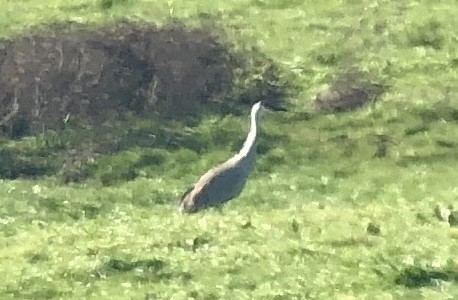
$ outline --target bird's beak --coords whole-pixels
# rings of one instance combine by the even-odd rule
[[[288,110],[283,106],[280,106],[276,107],[270,109],[274,111],[280,111],[285,112]]]
[[[288,110],[283,106],[279,104],[271,105],[273,104],[264,104],[264,107],[269,111],[282,111],[284,112]]]

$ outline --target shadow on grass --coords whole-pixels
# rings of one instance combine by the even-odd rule
[[[187,131],[181,127],[177,129],[167,128],[167,124],[160,125],[153,122],[147,126],[136,124],[142,120],[136,119],[120,124],[96,129],[97,133],[84,133],[82,128],[65,130],[61,134],[49,133],[44,134],[24,147],[19,143],[13,147],[0,149],[0,178],[14,179],[19,177],[26,178],[32,178],[55,175],[59,180],[66,184],[73,183],[83,183],[90,179],[95,179],[99,181],[105,186],[111,186],[121,182],[133,180],[142,174],[147,177],[154,175],[160,175],[164,171],[164,163],[170,158],[170,153],[187,149],[190,157],[185,159],[187,163],[192,156],[203,155],[212,149],[219,148],[230,148],[225,159],[236,153],[242,146],[248,132],[248,126],[244,125],[243,130],[237,126],[230,126],[235,123],[221,121],[222,124],[204,126],[196,130]],[[261,132],[258,148],[258,153],[264,155],[281,145],[289,144],[289,137],[281,134]],[[274,163],[283,163],[281,158]],[[266,167],[271,167],[271,159]],[[245,122],[249,122],[247,116]],[[128,126],[132,127],[124,130]]]
[[[446,268],[442,270],[425,269],[420,267],[415,266],[401,270],[400,274],[395,278],[395,283],[398,285],[403,285],[409,288],[417,288],[427,286],[431,286],[438,285],[442,281],[454,282],[457,283],[458,281],[458,269],[454,268]]]
[[[110,259],[109,261],[103,264],[91,273],[92,276],[98,279],[102,279],[113,276],[130,273],[134,280],[138,282],[156,282],[179,278],[184,282],[186,282],[192,279],[192,275],[187,272],[182,272],[171,270],[170,271],[165,261],[157,259],[149,259],[134,261],[129,261],[121,259]]]
[[[103,264],[100,268],[95,271],[96,274],[102,274],[106,276],[109,276],[117,273],[128,272],[136,269],[140,269],[144,271],[157,272],[161,270],[165,267],[165,262],[156,259],[148,260],[142,260],[129,262],[129,261],[118,259],[110,259],[107,263]]]
[[[0,178],[16,179],[21,176],[34,178],[51,174],[57,170],[57,166],[55,165],[50,157],[45,157],[41,156],[36,153],[26,153],[11,149],[0,149]]]
[[[428,124],[433,122],[442,121],[444,120],[448,122],[458,122],[458,108],[446,102],[442,101],[435,104],[433,107],[429,108],[414,109],[412,112],[420,117],[424,124]]]

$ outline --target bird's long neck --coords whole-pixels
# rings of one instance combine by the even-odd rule
[[[251,121],[250,130],[244,143],[242,148],[238,154],[238,155],[242,157],[246,157],[252,155],[254,155],[256,150],[257,134],[258,124],[257,111],[252,110],[251,115]]]

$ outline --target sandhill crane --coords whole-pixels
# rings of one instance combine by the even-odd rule
[[[199,180],[182,195],[179,205],[179,212],[186,213],[193,213],[209,207],[217,207],[240,195],[243,189],[254,164],[256,156],[256,151],[257,135],[261,116],[266,109],[261,101],[253,105],[251,111],[251,124],[249,132],[241,150],[235,155],[227,161],[212,168],[199,178]],[[275,110],[285,110],[280,107],[272,107],[268,107]]]

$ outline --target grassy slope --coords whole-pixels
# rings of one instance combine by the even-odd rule
[[[453,111],[458,109],[457,94],[456,50],[457,6],[450,0],[433,5],[428,1],[372,1],[364,7],[356,1],[248,1],[114,1],[113,8],[103,10],[93,1],[1,1],[0,6],[0,33],[10,37],[33,24],[55,20],[102,22],[121,16],[165,22],[171,17],[193,20],[199,13],[218,13],[230,39],[249,41],[296,74],[303,89],[297,99],[289,99],[295,108],[288,114],[266,116],[262,130],[282,136],[267,155],[261,155],[256,170],[243,195],[220,212],[212,211],[191,216],[176,216],[172,200],[205,169],[228,156],[238,146],[240,130],[246,128],[247,120],[228,117],[215,124],[208,120],[195,129],[195,134],[209,143],[208,151],[201,155],[185,150],[165,153],[166,162],[159,167],[143,167],[140,179],[108,187],[90,183],[84,186],[61,186],[51,179],[40,181],[0,181],[0,294],[2,299],[12,297],[36,299],[45,298],[156,299],[218,298],[231,299],[324,299],[449,299],[458,297],[457,282],[436,280],[434,284],[410,288],[395,284],[395,279],[413,266],[457,277],[458,230],[434,219],[433,208],[440,203],[457,205],[456,169],[458,128]],[[309,113],[310,98],[339,70],[353,64],[390,83],[391,89],[376,106],[359,112],[328,116]],[[377,137],[381,133],[392,138],[388,158],[374,159]],[[121,159],[137,160],[142,149],[118,154]],[[381,235],[367,234],[366,227],[371,221],[381,227]],[[228,145],[221,142],[223,133],[236,141]],[[424,127],[418,134],[405,134]]]

